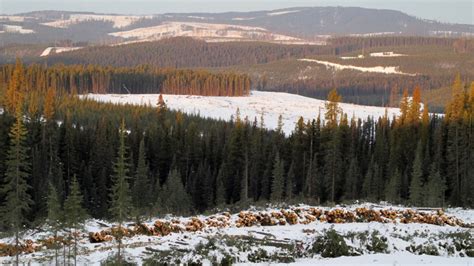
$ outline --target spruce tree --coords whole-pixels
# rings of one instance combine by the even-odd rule
[[[74,261],[74,265],[78,264],[77,263],[77,244],[78,246],[77,236],[87,215],[86,211],[83,207],[83,197],[81,193],[80,187],[76,177],[74,175],[69,188],[69,193],[64,203],[64,208],[65,222],[66,226],[70,229],[70,232],[74,241],[74,256],[73,254]]]
[[[150,206],[151,199],[150,198],[150,192],[151,194],[149,175],[149,168],[146,162],[145,151],[145,146],[143,138],[140,142],[138,154],[138,159],[134,181],[133,190],[132,189],[133,194],[132,196],[135,209],[137,210],[139,215],[142,215]]]
[[[422,147],[420,142],[417,147],[415,159],[413,166],[412,174],[411,179],[409,191],[409,201],[411,205],[416,206],[421,206],[423,203],[423,185],[422,180],[423,176],[422,165]]]
[[[1,212],[2,220],[5,226],[14,232],[15,246],[19,251],[20,239],[20,231],[26,220],[26,216],[30,210],[33,202],[28,191],[30,187],[27,182],[31,165],[28,160],[28,149],[26,145],[26,140],[27,132],[23,122],[23,117],[21,111],[21,107],[16,107],[16,121],[12,126],[9,134],[10,140],[10,146],[7,153],[6,168],[4,183],[1,190],[2,194],[5,195],[5,200],[1,208]],[[19,253],[16,251],[16,264],[19,265]]]
[[[292,162],[291,164],[288,171],[285,186],[285,199],[288,200],[292,200],[292,199],[294,195],[294,179],[295,181],[294,166]]]
[[[175,214],[186,214],[190,211],[191,207],[191,202],[189,194],[186,191],[182,182],[181,177],[177,169],[173,169],[169,174],[164,186],[163,190],[164,200],[164,204],[168,212],[172,212]]]
[[[218,206],[218,207],[226,204],[225,193],[225,189],[223,179],[224,171],[223,167],[221,167],[216,178],[216,188],[215,205]]]
[[[50,181],[49,185],[49,189],[47,201],[48,214],[47,215],[47,222],[50,227],[52,231],[54,240],[55,258],[55,264],[59,266],[58,259],[58,251],[59,247],[58,238],[58,233],[62,228],[62,224],[63,216],[60,199],[56,189]]]
[[[129,174],[129,166],[127,154],[127,148],[125,142],[125,123],[123,119],[119,131],[119,145],[116,162],[114,164],[113,171],[114,171],[112,188],[110,196],[111,200],[109,211],[114,219],[118,224],[118,229],[115,237],[118,242],[118,249],[117,258],[119,265],[121,262],[121,250],[123,234],[122,229],[123,224],[130,216],[132,212],[132,200],[128,180],[130,179]]]
[[[280,158],[280,156],[278,152],[277,153],[275,157],[274,164],[272,175],[271,195],[270,197],[272,201],[277,202],[282,200],[283,198],[284,186],[284,166],[283,162]]]
[[[346,177],[344,191],[344,198],[353,200],[358,198],[359,190],[358,190],[360,179],[360,173],[359,164],[356,157],[352,157],[350,161],[349,167],[346,173]]]
[[[385,190],[385,199],[390,202],[393,203],[400,203],[401,199],[400,188],[401,184],[401,180],[402,178],[399,170],[397,168],[391,175]]]
[[[444,205],[445,190],[446,190],[445,180],[441,176],[437,166],[434,162],[431,167],[431,168],[426,187],[426,195],[425,202],[427,206],[434,207],[443,207]]]
[[[305,196],[309,198],[317,198],[319,202],[319,200],[321,195],[319,195],[318,190],[320,190],[319,185],[320,185],[318,181],[319,177],[318,172],[319,174],[318,156],[319,155],[315,154],[312,161],[310,162],[308,170],[304,188]]]

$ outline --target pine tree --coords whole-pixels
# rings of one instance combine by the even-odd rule
[[[6,110],[12,114],[19,112],[18,108],[22,109],[22,104],[24,100],[24,91],[25,83],[24,70],[22,62],[17,58],[16,64],[7,89],[6,94],[5,104]]]
[[[4,180],[5,183],[2,187],[1,192],[5,197],[5,201],[1,209],[2,219],[6,227],[13,230],[15,239],[15,246],[18,250],[20,243],[19,235],[22,227],[26,221],[26,216],[30,210],[33,203],[31,196],[27,193],[30,188],[27,182],[31,165],[28,160],[28,149],[26,145],[26,138],[27,132],[23,123],[23,118],[20,107],[16,107],[16,120],[12,127],[9,134],[10,140],[10,146],[7,153],[6,170]],[[19,265],[19,254],[17,251],[16,256],[16,264]]]
[[[422,180],[423,176],[422,163],[422,149],[421,142],[419,142],[416,152],[415,160],[413,165],[413,169],[411,179],[409,193],[409,202],[414,206],[421,206],[423,203],[423,185]]]
[[[150,205],[151,200],[150,197],[150,191],[151,193],[150,187],[149,172],[149,168],[146,162],[145,151],[145,144],[143,138],[139,145],[138,159],[133,190],[133,200],[135,209],[138,210],[139,214],[143,214]]]
[[[338,94],[336,89],[332,89],[328,95],[328,97],[327,101],[325,105],[326,112],[325,115],[326,123],[327,127],[331,128],[336,126],[337,124],[338,119],[340,116],[342,112],[341,108],[340,108],[338,103],[342,101],[342,97]]]
[[[45,121],[50,121],[54,119],[55,111],[55,104],[56,92],[53,88],[49,88],[47,91],[46,96],[44,102],[44,112],[43,110],[44,118],[47,120]]]
[[[122,228],[123,224],[130,216],[132,212],[132,200],[128,180],[130,179],[129,174],[129,166],[127,154],[127,148],[125,142],[125,122],[122,120],[119,133],[119,148],[117,154],[117,158],[114,167],[113,184],[110,196],[111,201],[109,210],[116,222],[118,222],[118,229],[115,237],[118,242],[118,248],[117,259],[120,265],[121,261],[121,250],[123,234],[122,233]]]
[[[278,152],[277,153],[275,157],[272,175],[271,195],[270,197],[272,201],[277,202],[282,200],[283,198],[284,186],[284,166],[283,162],[280,158],[280,156]]]
[[[87,216],[86,211],[83,207],[83,196],[82,196],[79,184],[75,175],[70,184],[69,190],[69,194],[66,199],[64,203],[64,207],[65,223],[67,227],[71,230],[71,234],[74,241],[74,256],[73,254],[74,261],[74,265],[78,264],[77,263],[77,250],[78,240],[77,242],[78,230],[82,229],[82,224],[86,217]]]
[[[58,233],[62,228],[62,222],[63,216],[60,199],[56,189],[50,182],[49,184],[49,191],[47,201],[48,214],[47,215],[47,221],[52,231],[54,240],[55,258],[55,264],[59,266],[58,259],[58,251],[59,247],[58,238]]]

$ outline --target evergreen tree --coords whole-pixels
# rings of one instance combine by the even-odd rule
[[[292,199],[294,195],[294,181],[295,177],[294,173],[293,164],[292,162],[291,164],[288,171],[285,186],[285,199],[288,200],[292,200]]]
[[[309,198],[315,198],[319,201],[321,195],[319,195],[319,177],[318,173],[319,173],[318,157],[316,153],[313,157],[312,163],[311,161],[309,167],[307,174],[304,191],[305,191],[305,196]]]
[[[150,187],[151,183],[149,179],[149,168],[146,162],[145,151],[145,144],[143,138],[140,142],[138,154],[138,159],[134,181],[133,192],[133,201],[135,209],[138,210],[138,214],[144,214],[147,208],[150,208],[150,201],[151,203],[150,195],[151,191]]]
[[[344,192],[344,198],[347,199],[357,199],[359,195],[359,191],[360,173],[359,164],[356,157],[352,157],[350,161],[349,167],[346,173],[345,187]]]
[[[422,178],[423,180],[422,159],[422,148],[421,141],[418,145],[416,152],[415,160],[413,165],[413,169],[411,179],[409,193],[409,202],[414,206],[421,206],[423,203],[423,183]]]
[[[274,160],[274,165],[272,175],[271,195],[270,197],[272,201],[280,201],[283,199],[284,185],[284,166],[283,162],[280,158],[280,156],[278,152],[277,153]]]
[[[223,179],[224,170],[222,166],[219,170],[216,180],[216,188],[215,205],[217,206],[221,206],[226,204],[225,195],[225,189]]]
[[[401,178],[402,178],[399,170],[397,168],[391,175],[385,190],[385,199],[390,202],[393,203],[400,203],[401,201],[400,187],[401,185]]]
[[[63,216],[60,199],[56,189],[50,182],[49,185],[49,191],[47,201],[48,214],[47,215],[47,222],[50,227],[52,231],[54,240],[55,258],[55,264],[59,266],[58,259],[58,251],[59,247],[58,238],[58,233],[62,228],[62,224]]]
[[[427,206],[434,207],[443,207],[444,205],[445,189],[446,191],[445,180],[441,176],[439,170],[434,162],[431,167],[431,168],[426,187],[426,196],[425,201]]]
[[[82,196],[79,184],[75,176],[74,176],[70,184],[69,193],[64,203],[65,225],[71,230],[70,233],[72,237],[74,245],[74,252],[73,256],[74,260],[74,265],[78,264],[77,263],[77,248],[78,244],[77,237],[84,221],[87,215],[86,211],[83,207],[83,196]]]
[[[19,250],[20,240],[19,236],[21,228],[25,224],[27,215],[31,208],[33,202],[28,191],[30,187],[27,182],[27,178],[29,177],[30,165],[28,158],[28,149],[26,145],[26,140],[27,132],[23,123],[23,118],[20,107],[17,107],[16,120],[11,129],[9,134],[10,140],[10,146],[7,153],[6,168],[4,183],[1,190],[2,194],[5,195],[5,200],[1,208],[1,212],[2,220],[5,226],[14,231],[15,245],[16,249]],[[16,264],[19,265],[19,253],[16,251]]]
[[[172,212],[176,214],[186,214],[190,211],[191,207],[191,202],[189,194],[186,191],[182,182],[181,177],[178,170],[174,169],[169,174],[163,189],[164,203],[166,207],[168,212]]]
[[[125,122],[122,120],[119,133],[119,147],[116,161],[114,164],[113,184],[110,196],[111,200],[110,209],[109,209],[112,216],[118,223],[118,231],[115,237],[118,242],[118,248],[117,259],[120,264],[121,262],[121,248],[123,235],[122,230],[123,223],[129,218],[132,212],[132,200],[128,180],[130,179],[129,174],[129,166],[127,154],[127,147],[125,143]]]

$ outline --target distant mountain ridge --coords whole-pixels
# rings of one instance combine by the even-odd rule
[[[258,41],[304,43],[312,42],[318,44],[328,36],[348,36],[403,35],[457,37],[474,37],[474,25],[443,23],[417,18],[398,11],[382,9],[372,9],[356,7],[296,7],[284,9],[246,12],[202,13],[169,13],[154,15],[146,15],[101,14],[90,12],[49,11],[37,11],[13,15],[0,15],[0,34],[3,44],[16,43],[50,43],[65,40],[76,42],[83,42],[107,44],[157,40],[170,37],[185,36],[212,41]]]

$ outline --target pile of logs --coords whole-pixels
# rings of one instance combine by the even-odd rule
[[[16,254],[27,253],[32,253],[41,249],[41,245],[36,244],[31,240],[29,239],[18,245],[19,246],[8,244],[0,243],[0,256],[15,256]]]
[[[92,243],[99,243],[111,241],[117,236],[130,237],[135,235],[166,236],[172,233],[193,232],[203,231],[207,228],[225,228],[233,226],[240,227],[265,226],[307,224],[317,221],[331,223],[375,222],[386,223],[423,223],[444,226],[444,225],[466,227],[472,228],[472,224],[467,224],[455,217],[448,216],[441,210],[434,210],[422,211],[411,209],[374,209],[362,207],[354,210],[350,210],[339,208],[328,210],[312,207],[310,208],[301,208],[283,209],[279,211],[263,212],[242,211],[236,216],[234,222],[231,214],[227,212],[201,219],[196,217],[183,221],[175,219],[169,221],[163,220],[158,220],[151,226],[144,224],[136,224],[133,226],[108,228],[99,232],[93,232],[89,233],[89,241]],[[62,237],[56,238],[53,237],[41,240],[36,243],[28,239],[18,247],[14,245],[4,244],[0,243],[0,256],[12,256],[19,252],[24,253],[31,253],[44,247],[49,248],[54,247],[55,243],[65,243],[66,239]]]

